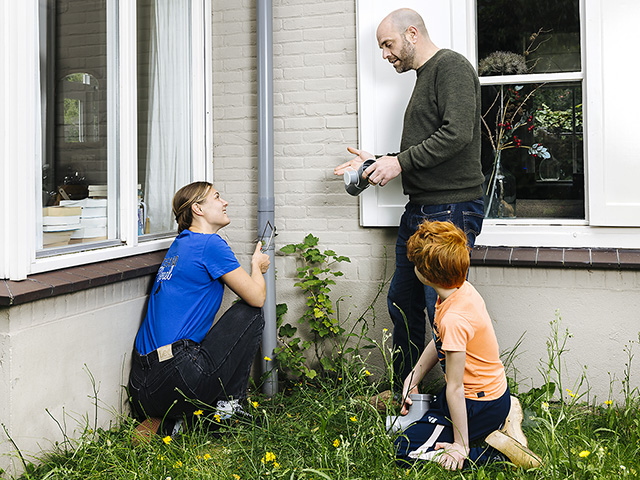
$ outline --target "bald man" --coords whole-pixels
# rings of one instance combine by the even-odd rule
[[[424,350],[426,327],[424,311],[426,306],[429,322],[433,323],[437,295],[431,287],[424,286],[415,275],[414,266],[406,257],[406,241],[424,220],[451,221],[465,231],[471,248],[480,232],[484,215],[482,196],[483,177],[480,156],[481,129],[480,124],[480,86],[475,70],[465,57],[451,50],[438,48],[432,41],[421,16],[411,9],[398,9],[384,18],[377,28],[377,40],[384,59],[390,62],[398,73],[416,70],[416,83],[405,112],[400,152],[381,156],[365,172],[372,183],[382,186],[401,174],[403,190],[409,199],[401,219],[396,246],[396,267],[388,295],[388,309],[394,325],[393,342],[399,353],[394,357],[395,391],[401,392],[403,382]],[[357,157],[335,168],[335,175],[343,175],[345,170],[358,168],[362,162],[375,156],[365,151],[349,147],[348,151]]]

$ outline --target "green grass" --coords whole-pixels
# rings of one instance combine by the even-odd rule
[[[23,478],[28,479],[173,479],[422,479],[426,478],[495,479],[597,479],[638,478],[640,471],[640,401],[628,397],[623,404],[590,405],[576,401],[572,403],[548,402],[534,395],[522,396],[525,409],[525,429],[531,448],[544,459],[544,467],[529,471],[515,468],[508,464],[497,464],[456,472],[447,472],[435,464],[425,463],[408,470],[397,467],[394,460],[392,439],[384,432],[384,414],[380,414],[363,400],[382,387],[367,381],[371,378],[361,371],[311,383],[292,383],[271,400],[254,394],[256,425],[237,426],[224,432],[211,433],[202,424],[166,443],[158,437],[148,444],[134,446],[132,442],[134,422],[124,417],[119,428],[107,431],[87,429],[81,439],[64,442],[54,451],[42,456]]]

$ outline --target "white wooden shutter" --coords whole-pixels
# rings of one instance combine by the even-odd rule
[[[636,91],[640,74],[640,66],[633,48],[633,40],[640,18],[640,3],[636,0],[590,0],[585,3],[585,91],[586,97],[585,116],[588,186],[588,200],[589,224],[593,226],[640,226],[640,149],[638,145],[638,135],[640,128],[640,98]]]

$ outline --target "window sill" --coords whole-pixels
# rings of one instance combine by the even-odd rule
[[[471,266],[500,266],[552,268],[604,269],[640,270],[640,249],[610,249],[588,248],[514,247],[476,246],[471,253]]]
[[[72,293],[91,288],[149,275],[155,275],[165,256],[167,250],[162,250],[143,254],[80,266],[62,269],[50,272],[31,275],[25,280],[21,281],[0,280],[0,306],[13,306],[59,295]]]

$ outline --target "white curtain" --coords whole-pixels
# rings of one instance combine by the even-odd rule
[[[175,191],[190,182],[192,153],[191,140],[191,17],[190,0],[154,0],[154,19],[151,27],[148,130],[145,193],[144,191],[150,233],[160,233],[174,231],[176,226],[172,213],[171,202]]]

